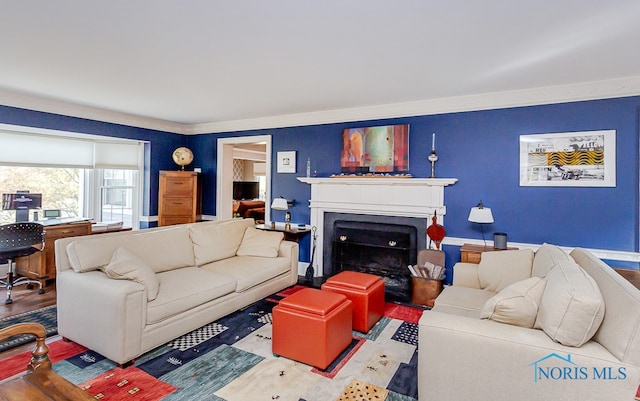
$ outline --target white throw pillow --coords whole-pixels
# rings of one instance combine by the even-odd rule
[[[535,253],[532,270],[532,276],[544,278],[546,275],[556,263],[564,261],[573,261],[573,259],[563,250],[559,247],[555,245],[544,243]]]
[[[253,227],[248,227],[245,232],[243,239],[237,252],[237,256],[249,256],[270,257],[274,258],[278,256],[280,244],[284,236],[283,232],[275,232],[260,230]]]
[[[150,302],[157,297],[159,288],[159,282],[154,271],[145,263],[127,249],[120,247],[115,251],[109,264],[103,269],[107,276],[113,279],[125,279],[134,281],[144,285],[147,293],[147,298]]]
[[[511,284],[531,277],[531,270],[533,259],[533,251],[529,249],[521,250],[510,250],[490,252],[484,252],[481,257],[481,260],[478,266],[478,277],[482,289],[491,291],[497,293]]]
[[[524,327],[533,328],[538,311],[538,306],[543,294],[546,282],[538,277],[532,277],[515,283],[508,286],[487,301],[480,312],[480,318],[493,320],[502,323]]]
[[[555,341],[564,345],[579,347],[591,339],[598,329],[604,317],[605,309],[605,303],[598,286],[594,279],[590,276],[575,262],[561,261],[554,266],[546,276],[547,283],[541,300],[535,328],[540,328]]]

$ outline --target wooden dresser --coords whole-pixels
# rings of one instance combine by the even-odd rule
[[[201,177],[199,173],[188,171],[161,171],[159,182],[158,221],[158,226],[164,226],[176,224],[191,223],[195,222],[201,219],[201,204],[202,192]]]
[[[461,262],[464,262],[478,264],[480,263],[482,253],[489,252],[500,251],[500,249],[496,249],[490,246],[475,245],[469,244],[465,244],[460,248],[461,256]],[[507,250],[516,250],[519,248],[513,247],[508,247]]]
[[[85,235],[90,235],[92,232],[90,220],[84,222],[46,226],[45,229],[45,247],[43,252],[38,252],[26,257],[18,258],[16,262],[16,271],[19,275],[28,277],[32,279],[40,280],[44,286],[47,280],[55,279],[56,275],[54,247],[55,239]]]

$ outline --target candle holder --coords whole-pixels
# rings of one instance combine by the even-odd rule
[[[431,164],[431,174],[430,178],[435,178],[435,164],[438,160],[439,159],[435,151],[435,149],[432,149],[431,153],[428,157],[428,160]]]

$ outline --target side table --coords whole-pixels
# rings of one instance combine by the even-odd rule
[[[256,228],[261,230],[281,232],[284,233],[284,239],[288,241],[297,242],[306,235],[311,232],[311,228],[306,228],[309,226],[305,226],[305,228],[300,228],[295,225],[291,225],[291,228],[287,229],[285,228],[284,223],[276,223],[274,227],[271,226],[271,224],[260,224],[256,225]]]
[[[461,258],[461,262],[473,263],[477,264],[480,263],[481,258],[481,254],[484,252],[500,251],[503,249],[496,249],[490,246],[477,245],[469,244],[465,244],[460,248]],[[517,247],[508,247],[507,250],[517,250]]]

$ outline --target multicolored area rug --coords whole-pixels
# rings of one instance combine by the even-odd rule
[[[55,305],[2,318],[0,318],[0,329],[2,329],[18,323],[23,323],[27,322],[32,323],[39,323],[45,327],[47,337],[57,334],[57,309]],[[32,335],[16,335],[0,342],[0,352],[4,351],[23,344],[35,341],[35,337]]]
[[[354,331],[352,344],[324,371],[281,357],[275,357],[271,350],[271,312],[278,300],[299,288],[294,287],[185,335],[138,358],[133,366],[122,369],[95,352],[85,350],[54,364],[53,369],[67,379],[83,388],[100,400],[145,400],[182,401],[201,400],[232,401],[265,400],[293,401],[364,400],[410,401],[417,399],[417,323],[424,310],[395,304],[387,304],[384,317],[366,335]]]

